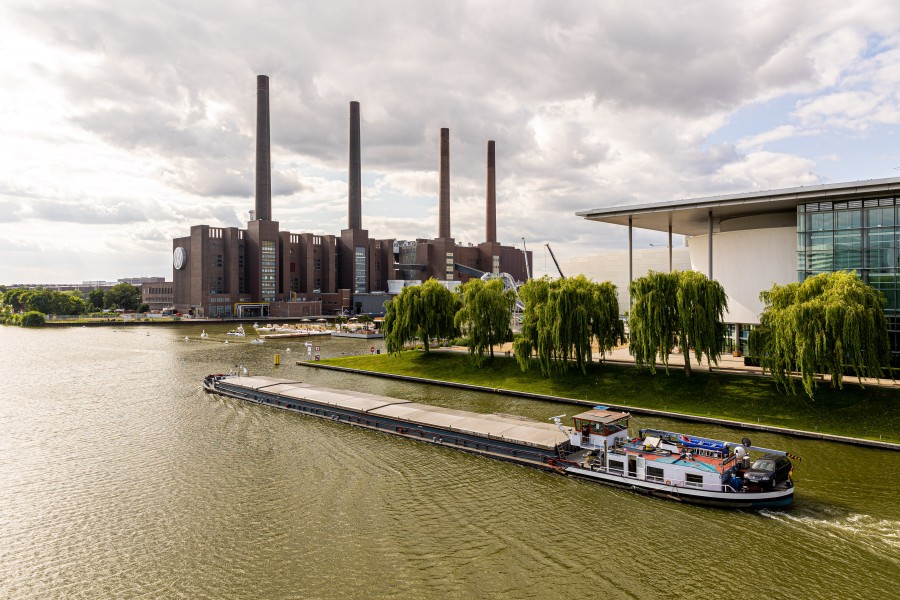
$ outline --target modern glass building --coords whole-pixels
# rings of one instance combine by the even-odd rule
[[[576,213],[585,219],[628,226],[630,245],[632,227],[668,232],[671,247],[672,234],[684,235],[690,252],[691,268],[718,280],[725,289],[730,304],[725,321],[733,325],[728,342],[746,350],[747,331],[758,322],[763,306],[759,298],[761,291],[820,273],[851,269],[886,296],[886,311],[895,363],[900,363],[900,284],[900,178],[889,178],[637,205],[595,209]]]
[[[897,198],[890,193],[882,197],[835,201],[813,202],[797,205],[797,273],[799,282],[815,274],[843,270],[856,271],[862,280],[883,293],[886,299],[886,312],[893,349],[897,352],[900,347],[900,299],[898,295],[898,242],[900,238],[897,210]]]

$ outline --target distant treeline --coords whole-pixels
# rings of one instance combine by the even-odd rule
[[[62,315],[82,315],[100,311],[104,309],[121,309],[129,311],[137,311],[142,308],[149,308],[141,304],[141,294],[138,288],[128,283],[120,283],[108,289],[94,289],[85,296],[79,291],[56,291],[45,288],[15,288],[3,290],[0,301],[7,309],[17,313],[35,311],[45,314]]]

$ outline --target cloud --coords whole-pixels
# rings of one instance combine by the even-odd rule
[[[31,222],[134,226],[136,239],[153,244],[159,235],[185,235],[192,224],[240,226],[254,203],[256,73],[270,74],[273,212],[284,229],[335,233],[346,224],[347,122],[349,100],[362,102],[363,225],[381,237],[431,237],[436,229],[438,130],[451,128],[452,228],[458,239],[476,242],[483,236],[486,141],[497,141],[498,229],[508,240],[541,239],[578,246],[618,244],[618,235],[581,222],[571,213],[595,207],[799,185],[827,180],[832,161],[823,161],[815,141],[828,135],[879,136],[884,126],[900,123],[900,6],[878,1],[854,3],[768,0],[751,4],[649,2],[640,4],[452,3],[405,1],[393,3],[224,3],[201,0],[187,4],[161,0],[86,5],[52,0],[6,6],[0,33],[21,60],[0,66],[0,76],[11,83],[0,95],[0,211],[0,224]],[[742,110],[775,99],[784,100],[782,113],[745,119]]]
[[[804,136],[815,135],[815,130],[804,130],[794,125],[782,125],[770,130],[738,140],[737,147],[743,149],[751,149],[760,147],[772,142]]]

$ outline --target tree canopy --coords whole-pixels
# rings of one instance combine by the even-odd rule
[[[67,315],[79,315],[88,312],[89,307],[79,291],[71,291],[59,292],[43,288],[28,289],[24,288],[16,288],[6,291],[3,295],[3,302],[16,311],[36,311],[44,314]]]
[[[383,325],[387,352],[399,353],[406,342],[417,339],[422,340],[426,353],[429,349],[430,343],[433,339],[454,337],[457,332],[454,322],[454,317],[459,308],[459,301],[456,295],[433,278],[420,285],[403,288],[397,296],[385,304],[386,313]]]
[[[503,281],[497,278],[487,282],[480,279],[472,279],[460,287],[458,291],[461,307],[455,316],[455,324],[468,338],[468,348],[477,365],[483,365],[487,349],[492,359],[494,355],[493,346],[513,339],[510,324],[512,310],[515,304],[515,292],[504,288]]]
[[[104,308],[104,299],[105,293],[102,288],[95,288],[88,293],[87,300],[93,309],[98,311]]]
[[[609,282],[595,283],[582,276],[551,281],[547,278],[529,280],[519,288],[519,296],[525,305],[522,332],[514,343],[516,357],[523,371],[528,368],[535,353],[542,371],[546,375],[556,372],[565,372],[572,366],[586,372],[586,364],[592,361],[592,344],[596,343],[601,354],[608,352],[623,338],[623,327],[619,317],[619,309],[615,286]]]
[[[845,368],[851,368],[857,377],[881,377],[890,357],[890,345],[884,311],[885,299],[882,294],[860,280],[856,272],[840,271],[816,275],[801,282],[775,286],[759,295],[765,306],[760,318],[760,325],[752,330],[750,336],[750,352],[771,375],[777,384],[792,393],[796,393],[793,373],[799,372],[806,395],[813,399],[817,373],[830,373],[832,387],[841,388]]]
[[[727,298],[721,284],[696,271],[675,271],[671,273],[651,272],[646,276],[633,280],[630,287],[631,297],[631,308],[629,321],[630,337],[630,350],[638,366],[647,366],[654,374],[657,356],[668,372],[668,357],[676,346],[680,346],[684,357],[686,375],[691,375],[691,352],[699,364],[704,355],[710,364],[718,364],[718,355],[723,345],[726,329],[722,319],[727,306]]]
[[[139,288],[131,284],[123,282],[116,285],[105,291],[104,298],[104,303],[106,308],[117,309],[122,309],[128,311],[134,311],[138,309],[141,303],[141,292]]]

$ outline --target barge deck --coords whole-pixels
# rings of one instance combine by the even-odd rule
[[[409,438],[536,467],[559,471],[566,465],[559,459],[570,450],[568,436],[553,424],[493,414],[484,414],[427,405],[401,399],[359,392],[332,389],[301,382],[262,376],[232,376],[214,375],[205,379],[204,386],[207,391],[243,400]]]

